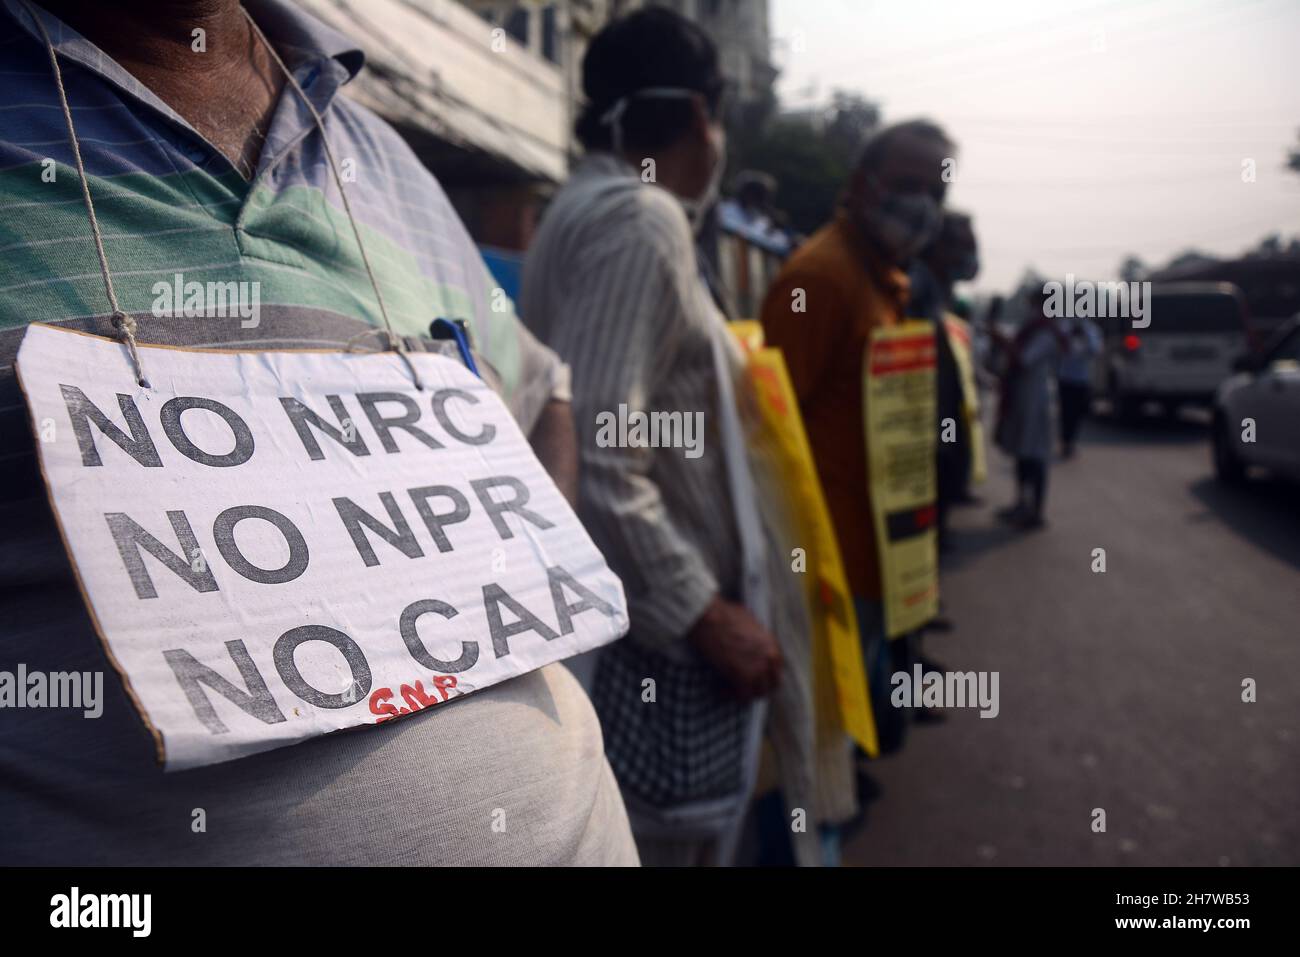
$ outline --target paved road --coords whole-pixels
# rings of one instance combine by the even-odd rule
[[[1130,427],[1094,421],[1075,461],[1053,464],[1046,531],[1015,535],[999,525],[991,512],[1010,498],[1011,474],[1005,459],[994,452],[986,506],[960,510],[956,518],[956,552],[942,574],[943,595],[956,632],[926,638],[927,651],[950,669],[1000,671],[1000,716],[981,720],[975,711],[950,712],[945,723],[912,726],[904,750],[871,766],[883,795],[869,807],[867,824],[846,845],[845,863],[873,865],[1065,864],[1210,865],[1300,864],[1300,488],[1264,482],[1241,492],[1225,490],[1212,477],[1205,426],[1189,416],[1173,423],[1154,418]],[[1092,549],[1106,548],[1107,572],[1090,571]],[[1257,681],[1258,703],[1242,703],[1242,680]],[[1106,810],[1106,833],[1092,833],[1092,809]]]

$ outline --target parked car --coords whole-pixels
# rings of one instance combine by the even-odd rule
[[[1233,359],[1249,347],[1249,322],[1244,296],[1230,283],[1188,282],[1156,284],[1152,287],[1145,328],[1136,327],[1130,319],[1098,319],[1104,334],[1103,350],[1095,370],[1097,394],[1110,400],[1112,410],[1123,416],[1136,415],[1147,402],[1157,402],[1171,415],[1181,404],[1211,406],[1217,387],[1233,373]]]
[[[1240,482],[1246,475],[1248,466],[1262,466],[1276,473],[1300,479],[1300,315],[1296,315],[1280,328],[1261,351],[1240,356],[1235,363],[1236,373],[1219,386],[1214,406],[1213,455],[1217,477],[1228,483]]]

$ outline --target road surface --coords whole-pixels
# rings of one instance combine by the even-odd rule
[[[882,792],[845,848],[846,865],[1300,865],[1300,488],[1262,481],[1241,492],[1222,488],[1213,478],[1204,420],[1189,414],[1175,422],[1152,418],[1128,427],[1093,419],[1075,460],[1052,464],[1045,531],[1012,533],[992,513],[1011,498],[1011,468],[1003,455],[991,450],[991,480],[978,491],[987,503],[955,513],[955,552],[942,571],[941,588],[955,632],[925,638],[927,652],[950,670],[998,671],[1000,715],[982,720],[976,710],[948,711],[944,723],[911,725],[903,751],[872,763],[870,770]],[[1093,549],[1105,548],[1106,572],[1091,571]],[[1241,701],[1245,678],[1257,682],[1257,702]],[[1105,833],[1091,829],[1097,807],[1105,810]]]

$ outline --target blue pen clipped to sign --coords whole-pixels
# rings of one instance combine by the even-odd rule
[[[464,320],[452,320],[442,317],[434,319],[430,326],[430,338],[437,340],[454,340],[463,361],[467,368],[477,376],[481,378],[472,354],[467,328]]]

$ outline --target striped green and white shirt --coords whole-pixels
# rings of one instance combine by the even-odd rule
[[[151,864],[636,863],[636,853],[590,703],[567,671],[556,664],[470,696],[448,709],[191,772],[164,775],[154,762],[153,745],[96,638],[50,514],[12,366],[26,324],[44,320],[107,334],[109,309],[48,55],[23,3],[0,0],[0,228],[0,566],[0,671],[104,672],[103,715],[93,721],[68,708],[0,711],[0,864]],[[341,346],[380,324],[377,306],[310,112],[289,88],[281,97],[251,183],[179,115],[91,42],[43,11],[40,15],[56,47],[121,307],[139,317],[141,341],[249,349]],[[247,7],[320,113],[396,330],[414,341],[438,317],[467,320],[476,349],[497,372],[504,398],[527,432],[547,398],[567,398],[567,370],[517,321],[439,185],[395,132],[368,111],[336,94],[362,68],[363,54],[348,40],[281,0],[250,0]],[[179,274],[184,282],[259,283],[260,317],[254,326],[243,316],[156,316],[158,299]],[[190,831],[195,808],[206,809],[208,833]],[[511,823],[503,834],[491,828],[498,808]]]

